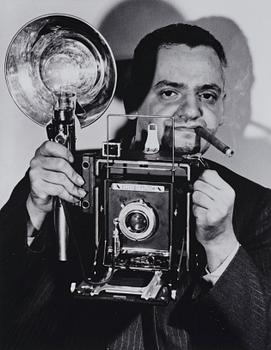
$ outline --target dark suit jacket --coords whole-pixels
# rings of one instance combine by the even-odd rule
[[[26,201],[29,191],[29,182],[28,175],[18,184],[0,214],[1,284],[1,349],[32,350],[64,350],[125,349],[201,349],[251,349],[255,350],[266,349],[270,337],[271,251],[271,191],[248,180],[215,163],[210,162],[210,167],[216,170],[224,180],[232,186],[236,193],[233,222],[235,233],[242,246],[226,270],[212,289],[200,279],[191,282],[179,299],[166,306],[153,306],[80,300],[72,298],[69,293],[70,267],[57,262],[54,233],[51,215],[48,216],[39,235],[30,249],[26,243],[26,225],[28,218],[26,207]]]

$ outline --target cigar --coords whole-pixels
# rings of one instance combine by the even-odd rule
[[[197,135],[203,138],[219,150],[223,153],[229,157],[230,157],[234,154],[234,150],[232,149],[221,141],[214,135],[212,134],[206,129],[200,126],[199,126],[195,128],[195,131]]]

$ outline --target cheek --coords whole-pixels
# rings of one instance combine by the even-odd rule
[[[205,109],[203,114],[203,118],[205,121],[209,130],[213,130],[213,131],[217,130],[218,127],[221,122],[222,118],[222,113],[220,109],[221,108],[215,108],[213,109]]]
[[[173,104],[165,104],[161,102],[157,96],[153,95],[148,95],[138,110],[139,114],[148,115],[168,116],[172,116],[176,110],[176,106]]]

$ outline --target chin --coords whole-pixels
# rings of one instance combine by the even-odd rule
[[[199,149],[195,147],[192,147],[185,146],[181,147],[175,147],[175,154],[183,155],[187,154],[192,155],[190,154],[195,154],[199,152]]]

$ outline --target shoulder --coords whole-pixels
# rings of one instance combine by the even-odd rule
[[[262,242],[270,242],[271,222],[271,190],[256,183],[240,175],[221,165],[211,161],[208,161],[210,168],[217,171],[220,176],[235,190],[235,197],[233,219],[234,230],[240,242],[246,246],[253,246],[254,248]]]
[[[236,194],[244,192],[245,193],[251,197],[253,194],[259,196],[257,195],[261,196],[264,195],[271,196],[271,189],[265,187],[251,180],[236,173],[222,165],[208,159],[208,163],[211,169],[216,170],[221,177],[235,190]]]
[[[22,204],[24,207],[27,198],[30,191],[30,183],[28,171],[27,171],[25,175],[18,183],[14,188],[7,202],[3,207],[0,212],[4,212],[11,208],[17,208],[21,206]]]

